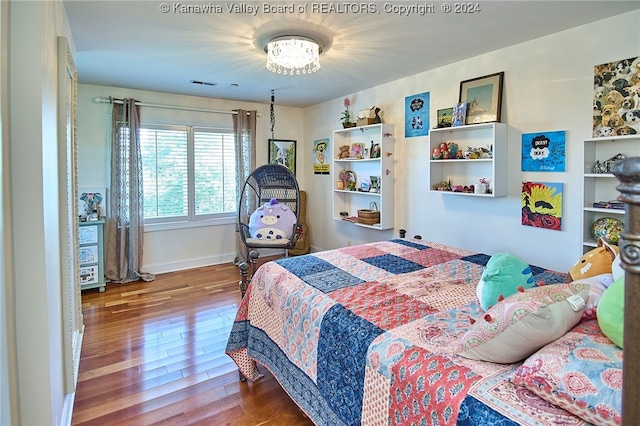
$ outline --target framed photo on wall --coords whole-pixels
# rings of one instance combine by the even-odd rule
[[[268,151],[269,155],[268,160],[269,164],[280,164],[286,166],[295,176],[296,168],[296,140],[269,139]]]
[[[500,122],[501,116],[502,91],[504,72],[501,72],[460,82],[459,103],[463,102],[467,104],[466,119],[465,124],[475,124],[491,122]]]

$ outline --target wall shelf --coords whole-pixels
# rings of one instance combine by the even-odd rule
[[[338,130],[333,131],[332,158],[332,167],[331,171],[333,190],[332,194],[333,210],[333,218],[340,221],[362,227],[379,230],[390,229],[394,228],[394,208],[393,204],[394,188],[394,126],[390,124],[375,124]],[[357,217],[358,209],[369,209],[372,203],[376,204],[380,214],[380,222],[372,225],[344,220],[340,213],[347,212],[349,217]],[[338,158],[340,147],[347,146],[351,149],[355,144],[361,144],[361,154],[365,158]],[[349,190],[338,187],[341,173],[347,171],[352,172],[355,178],[355,190]],[[363,183],[370,184],[372,176],[377,178],[379,183],[379,192],[358,191]],[[370,153],[376,146],[380,157],[369,158]]]
[[[615,175],[608,173],[594,173],[593,169],[596,161],[602,162],[606,161],[620,153],[630,156],[640,156],[640,135],[634,135],[630,136],[618,136],[603,138],[593,138],[584,140],[583,147],[583,239],[582,244],[584,253],[598,246],[591,234],[591,228],[594,221],[603,217],[612,217],[625,222],[626,209],[603,208],[593,207],[593,203],[602,201],[607,202],[617,200],[619,192],[616,188],[619,183]]]
[[[468,196],[497,197],[507,196],[507,145],[506,141],[507,127],[504,123],[484,123],[454,127],[433,129],[430,132],[429,164],[430,172],[429,188],[430,192]],[[492,158],[466,159],[432,159],[431,154],[435,148],[446,142],[455,142],[462,152],[469,147],[476,148],[485,148],[491,151]],[[443,191],[432,188],[440,182],[450,182],[454,185],[468,186],[473,185],[477,188],[481,178],[489,181],[490,193],[475,193]]]

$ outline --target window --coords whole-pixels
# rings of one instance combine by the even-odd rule
[[[144,192],[144,218],[147,223],[192,222],[225,217],[235,217],[236,208],[236,165],[234,135],[231,130],[196,128],[185,126],[170,126],[142,125],[140,131],[140,141],[142,161]]]

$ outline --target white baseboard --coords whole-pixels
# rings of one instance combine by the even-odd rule
[[[143,265],[142,270],[145,272],[156,274],[172,272],[189,269],[232,262],[235,258],[237,253],[230,253],[217,256],[212,256],[188,259],[178,261],[152,265]]]

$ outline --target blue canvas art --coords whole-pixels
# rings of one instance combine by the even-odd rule
[[[430,103],[430,92],[425,92],[420,94],[409,96],[405,98],[405,137],[425,136],[429,134],[430,120],[429,122]]]
[[[566,152],[566,142],[565,131],[553,131],[551,132],[522,134],[522,167],[522,171],[561,172],[565,172]]]

